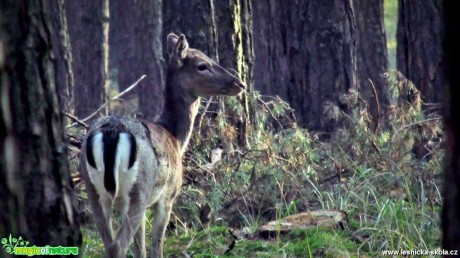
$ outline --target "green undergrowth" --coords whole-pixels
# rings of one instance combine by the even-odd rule
[[[350,234],[344,231],[339,232],[329,229],[319,229],[295,230],[287,234],[280,235],[267,239],[248,239],[234,240],[234,236],[229,232],[229,228],[221,226],[215,226],[200,230],[189,230],[186,232],[177,232],[171,231],[165,240],[165,257],[319,257],[345,257],[355,252],[359,247]],[[83,257],[103,257],[103,246],[95,230],[86,227],[83,232],[84,234]],[[128,257],[133,257],[131,250],[128,253]],[[349,257],[358,257],[358,255],[352,255]]]
[[[385,75],[390,91],[387,104],[380,98],[381,117],[372,117],[368,104],[357,88],[337,97],[341,103],[325,102],[323,115],[326,123],[333,122],[337,128],[330,132],[312,132],[299,126],[288,104],[276,97],[262,96],[255,92],[249,93],[245,99],[227,98],[214,100],[202,106],[188,150],[184,158],[184,184],[174,206],[165,244],[166,257],[380,257],[383,250],[433,250],[440,247],[441,171],[443,156],[442,143],[443,139],[441,123],[436,108],[423,104],[419,93],[413,84],[396,71],[390,71]],[[258,227],[268,222],[309,210],[337,210],[347,213],[347,222],[335,227],[294,230],[286,234],[275,232],[269,237],[261,237],[257,232]],[[93,225],[86,225],[84,231],[83,253],[90,258],[102,251],[102,245]],[[250,229],[250,234],[236,237],[232,232]],[[147,223],[148,233],[153,219],[149,212]],[[212,158],[212,152],[222,149],[222,154]]]
[[[232,248],[234,240],[233,236],[226,227],[210,227],[200,231],[194,231],[178,236],[171,236],[167,238],[166,243],[167,247],[166,256],[180,257],[189,255],[195,257],[317,257],[318,255],[326,257],[336,257],[351,252],[357,248],[357,244],[351,240],[349,236],[344,232],[336,232],[332,230],[308,229],[310,230],[297,230],[293,231],[288,234],[275,237],[271,239],[247,239],[237,240]]]

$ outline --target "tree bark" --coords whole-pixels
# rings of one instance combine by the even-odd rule
[[[290,1],[289,4],[283,1],[265,0],[252,2],[253,7],[255,67],[254,74],[255,86],[262,94],[279,96],[286,101],[295,109],[295,113],[299,123],[313,130],[330,131],[336,126],[335,122],[323,118],[323,109],[325,101],[330,101],[338,106],[340,96],[356,86],[356,48],[355,22],[351,0],[305,1]]]
[[[460,103],[458,100],[460,97],[460,48],[460,40],[458,36],[460,33],[460,18],[454,1],[443,1],[444,16],[443,20],[445,27],[443,62],[443,68],[445,68],[444,79],[443,81],[448,85],[445,89],[447,93],[445,97],[445,110],[446,146],[445,173],[444,187],[443,194],[444,198],[442,214],[442,227],[443,231],[442,242],[443,249],[450,250],[460,250],[460,150],[460,113]]]
[[[83,0],[81,1],[65,1],[65,5],[68,22],[68,26],[73,57],[73,61],[72,65],[74,77],[75,87],[74,97],[75,101],[75,113],[78,117],[83,118],[92,113],[106,101],[106,95],[108,68],[108,25],[109,19],[108,4],[108,0]]]
[[[215,59],[217,56],[217,45],[216,32],[214,26],[213,15],[214,11],[212,7],[214,1],[188,0],[179,0],[177,1],[164,1],[163,6],[163,40],[170,33],[174,33],[177,35],[184,34],[186,37],[191,47],[201,50],[206,54]],[[163,50],[165,60],[169,60],[167,50],[165,47]]]
[[[153,120],[157,120],[161,112],[164,101],[164,68],[162,56],[163,50],[162,44],[167,41],[165,37],[161,37],[163,20],[162,10],[163,0],[149,0],[145,1],[140,1],[140,9],[142,10],[140,16],[139,31],[136,35],[135,39],[136,49],[135,55],[139,58],[140,74],[146,74],[147,78],[143,80],[138,88],[140,110],[144,118]]]
[[[118,84],[120,92],[125,89],[144,74],[147,75],[145,79],[141,81],[139,86],[124,98],[131,99],[137,96],[139,101],[139,105],[138,116],[151,120],[156,120],[161,113],[163,103],[164,67],[162,44],[166,39],[162,35],[162,0],[143,0],[139,1],[129,0],[127,1],[115,1],[114,5],[111,9],[113,26],[111,33],[112,51],[113,55],[111,67],[118,67]]]
[[[442,35],[443,29],[441,13],[441,1],[437,0],[424,2],[422,1],[400,0],[399,5],[397,36],[397,69],[410,79],[421,92],[422,100],[426,103],[433,103],[438,104],[443,102],[443,83],[441,66],[442,40]]]
[[[358,86],[359,85],[362,96],[368,103],[372,116],[376,119],[383,116],[385,111],[384,107],[389,105],[389,93],[387,85],[382,75],[388,70],[388,57],[384,21],[384,5],[383,0],[354,0],[354,6],[359,42],[357,50]],[[374,88],[377,95],[375,97]]]
[[[55,64],[56,80],[59,101],[61,110],[70,114],[74,114],[74,100],[73,96],[74,92],[74,80],[72,70],[72,58],[66,17],[64,7],[64,0],[58,0],[56,4],[53,2],[47,1],[43,2],[45,10],[50,16],[50,20],[51,24],[55,30],[50,31],[52,43],[53,53],[59,53],[52,58]]]
[[[20,236],[25,240],[30,242],[29,246],[81,246],[81,234],[76,210],[73,206],[73,188],[68,166],[63,134],[63,126],[57,96],[57,84],[61,79],[57,73],[60,69],[55,57],[64,60],[62,46],[53,45],[58,42],[52,31],[58,31],[62,24],[58,26],[49,18],[57,14],[48,13],[60,10],[60,2],[0,0],[0,82],[1,101],[0,110],[0,188],[0,234],[2,238],[11,235],[16,238]],[[5,249],[1,248],[1,256],[5,256]]]

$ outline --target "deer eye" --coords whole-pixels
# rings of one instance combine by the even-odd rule
[[[208,66],[206,64],[202,63],[200,64],[198,64],[197,69],[200,71],[204,71],[208,69]]]

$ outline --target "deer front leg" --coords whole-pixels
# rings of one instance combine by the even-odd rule
[[[138,229],[135,235],[134,242],[134,257],[139,258],[144,258],[146,257],[145,238],[145,216],[144,216]]]
[[[163,240],[164,236],[170,217],[172,202],[160,199],[157,203],[154,204],[153,209],[153,213],[154,219],[152,231],[152,247],[150,257],[153,258],[163,257]]]

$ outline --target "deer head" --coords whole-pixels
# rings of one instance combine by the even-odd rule
[[[179,86],[183,92],[195,97],[226,96],[230,96],[237,95],[245,89],[245,86],[240,79],[233,75],[199,50],[190,48],[184,35],[177,36],[171,33],[167,38],[167,45],[169,56],[169,63],[168,76],[174,79],[174,84]]]

